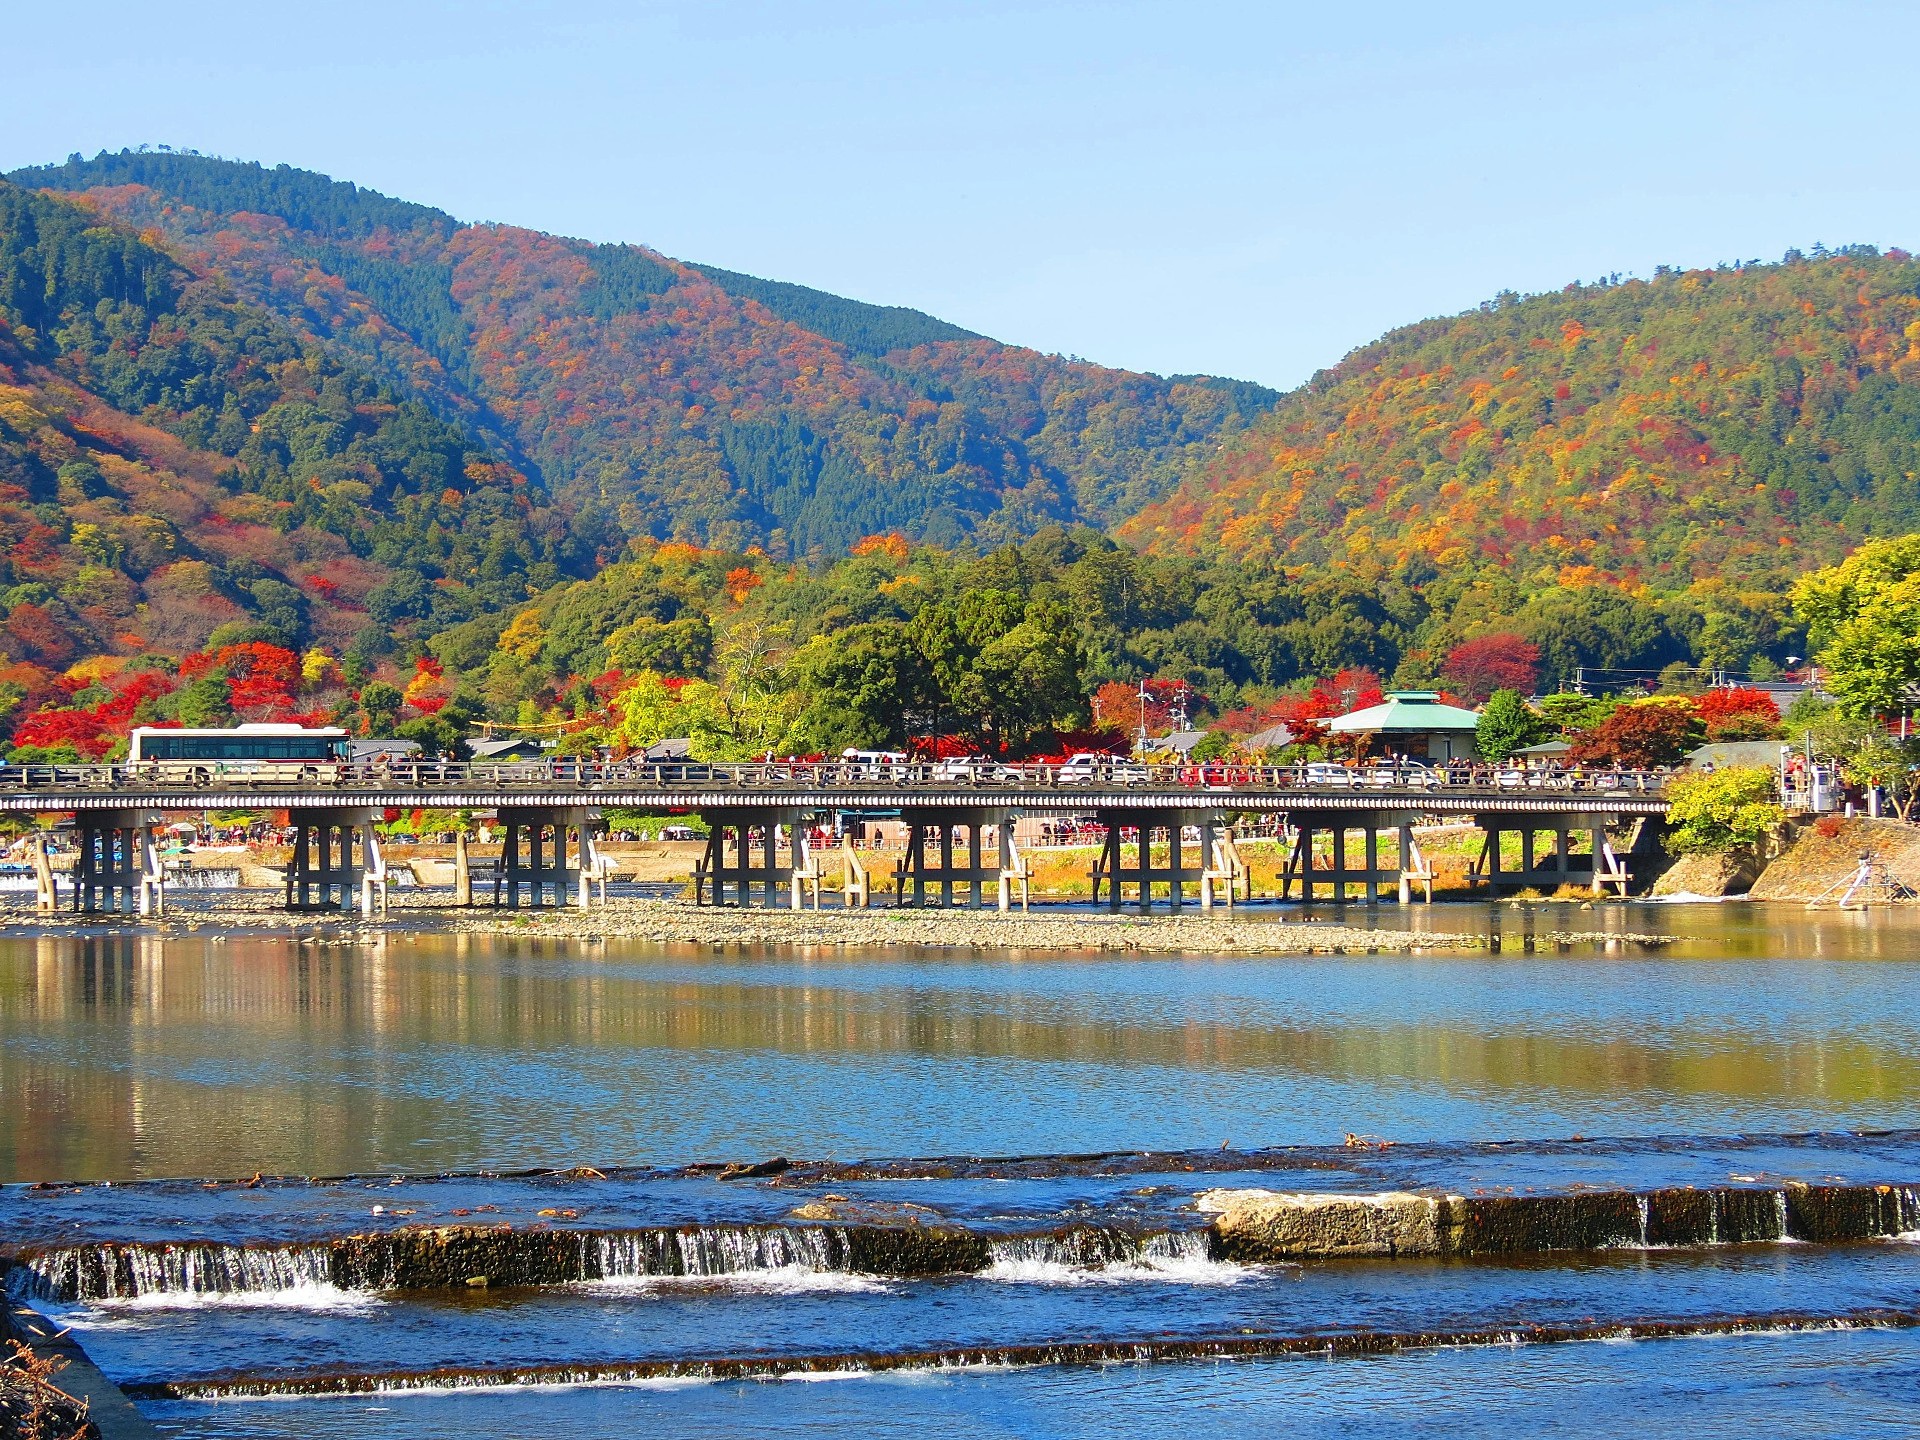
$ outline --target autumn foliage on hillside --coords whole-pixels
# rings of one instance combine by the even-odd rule
[[[427,633],[515,603],[597,563],[600,538],[479,437],[384,387],[361,368],[306,340],[266,311],[238,302],[140,237],[99,224],[88,211],[0,183],[0,716],[61,709],[18,742],[93,753],[137,711],[199,678],[190,667],[196,653],[237,684],[217,713],[276,720],[307,712],[291,676],[306,648],[337,657],[357,674],[369,673]]]
[[[15,174],[22,183],[55,189],[126,225],[162,236],[195,271],[219,277],[311,338],[353,352],[386,379],[535,467],[564,500],[604,510],[627,535],[798,555],[842,553],[859,536],[892,530],[946,545],[974,535],[1002,541],[1062,520],[1111,521],[1165,492],[1275,397],[1256,386],[1196,378],[1168,381],[1002,345],[924,316],[682,263],[635,246],[595,246],[505,225],[460,225],[444,215],[312,175],[181,155],[107,155]]]
[[[1702,670],[1767,675],[1822,644],[1782,585],[1786,571],[1919,508],[1912,362],[1920,273],[1903,257],[1860,253],[1568,292],[1401,331],[1291,398],[1260,432],[1137,528],[1147,553],[1065,518],[1115,518],[1165,493],[1264,410],[1258,387],[1127,374],[996,344],[928,317],[680,263],[633,246],[589,246],[510,227],[478,226],[301,172],[137,155],[36,172],[37,191],[0,182],[0,735],[25,759],[109,758],[131,725],[295,720],[450,748],[480,720],[540,727],[565,749],[626,751],[685,736],[703,757],[826,752],[934,737],[950,751],[1040,755],[1196,722],[1244,739],[1282,722],[1303,742],[1389,687],[1481,695],[1587,685],[1618,691],[1697,688]],[[1687,738],[1772,734],[1779,718],[1766,694],[1721,688],[1687,710]],[[1606,743],[1642,754],[1660,721],[1633,716]]]
[[[1511,295],[1461,316],[1413,324],[1359,350],[1291,396],[1179,491],[1128,521],[1124,536],[1157,549],[1424,577],[1490,566],[1513,572],[1530,589],[1571,582],[1675,592],[1708,575],[1767,583],[1842,554],[1863,536],[1920,526],[1920,262],[1864,247],[1764,264],[1679,272],[1519,299]]]

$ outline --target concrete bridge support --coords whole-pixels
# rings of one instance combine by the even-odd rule
[[[501,807],[497,813],[502,832],[502,857],[495,881],[494,905],[516,910],[524,903],[530,908],[589,904],[591,879],[600,872],[593,845],[594,813],[585,807]]]
[[[1224,816],[1215,811],[1097,811],[1108,836],[1092,875],[1094,903],[1098,904],[1104,886],[1110,912],[1117,913],[1123,908],[1125,887],[1133,887],[1136,905],[1142,914],[1151,911],[1156,886],[1163,887],[1170,909],[1177,913],[1185,903],[1184,887],[1190,883],[1200,887],[1206,908],[1212,908],[1206,892],[1219,856],[1219,838],[1227,829]],[[1123,828],[1137,829],[1138,840],[1132,864],[1127,863],[1121,833]],[[1154,838],[1162,833],[1166,839],[1166,863],[1155,863]],[[1183,832],[1189,824],[1198,828],[1198,845],[1189,847]]]
[[[1291,899],[1295,883],[1299,883],[1301,900],[1312,901],[1317,888],[1329,887],[1336,902],[1348,900],[1351,886],[1366,903],[1377,903],[1381,886],[1394,887],[1399,904],[1411,903],[1414,886],[1423,885],[1427,902],[1432,900],[1432,872],[1413,837],[1414,815],[1410,812],[1306,812],[1292,817],[1297,836],[1281,874],[1281,900]],[[1328,836],[1331,869],[1315,869],[1317,838]],[[1383,860],[1381,838],[1391,835],[1396,843],[1391,865]],[[1349,847],[1357,833],[1360,853],[1356,856]]]
[[[933,903],[940,908],[982,908],[990,895],[1000,904],[1001,878],[1013,853],[1013,816],[1009,810],[996,808],[906,812],[909,829],[905,863],[895,876],[898,902],[906,903],[905,890],[911,886],[913,906],[926,907],[930,890],[936,892]],[[991,833],[995,846],[993,863],[986,862],[986,839]],[[935,832],[930,847],[927,831]],[[962,837],[956,847],[956,831]]]
[[[1627,866],[1610,844],[1605,816],[1569,814],[1484,813],[1475,818],[1484,832],[1482,851],[1468,871],[1469,887],[1485,883],[1491,894],[1533,888],[1551,893],[1567,886],[1586,885],[1596,896],[1612,885],[1624,897],[1631,882]],[[1503,851],[1504,836],[1519,835],[1519,868],[1508,868]],[[1571,836],[1585,830],[1590,838],[1590,854],[1574,855],[1571,850]]]
[[[292,816],[295,828],[293,851],[286,873],[286,907],[296,911],[358,911],[367,918],[386,907],[386,873],[378,836],[373,826],[378,813],[370,808],[297,811]]]
[[[153,839],[153,829],[162,817],[151,812],[131,811],[80,811],[75,819],[79,851],[74,871],[73,909],[152,915],[164,909],[164,874]]]
[[[696,903],[701,905],[774,908],[785,904],[799,909],[799,888],[794,885],[796,869],[804,879],[814,873],[805,838],[811,814],[797,809],[770,809],[751,811],[728,810],[707,817],[710,828],[707,850],[695,871]],[[788,864],[779,861],[779,831],[784,825],[791,835]]]

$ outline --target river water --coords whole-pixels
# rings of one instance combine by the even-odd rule
[[[391,931],[382,938],[205,928],[162,938],[130,926],[0,938],[0,1240],[49,1256],[150,1246],[114,1289],[37,1295],[166,1429],[188,1436],[781,1434],[837,1425],[872,1433],[1131,1435],[1144,1414],[1207,1433],[1578,1432],[1666,1413],[1695,1433],[1853,1433],[1919,1421],[1920,1330],[1889,1329],[1408,1352],[1370,1360],[1029,1364],[1028,1347],[1350,1331],[1468,1335],[1507,1324],[1920,1311],[1920,1244],[1614,1252],[1565,1263],[1235,1266],[1200,1244],[1192,1197],[1203,1187],[1516,1189],[1817,1180],[1920,1182],[1920,1134],[1920,1115],[1920,915],[1810,915],[1796,906],[1385,907],[1374,923],[1485,932],[1497,951],[1273,958],[749,949],[719,954],[641,944]],[[448,1296],[341,1280],[316,1245],[397,1226],[478,1218],[572,1232],[598,1256],[574,1281]],[[962,1274],[874,1275],[843,1256],[794,1251],[779,1226],[794,1205],[824,1196],[918,1206],[987,1237],[984,1265]],[[387,1377],[378,1394],[295,1399],[169,1398],[172,1384],[295,1373]],[[673,1378],[675,1363],[746,1358],[843,1376],[904,1353],[926,1362],[824,1384]],[[775,1158],[822,1164],[734,1180],[687,1166]],[[203,1273],[163,1258],[184,1240],[227,1246]],[[1547,939],[1573,929],[1674,936],[1672,944]],[[927,1157],[1038,1157],[1017,1163],[931,1163]],[[609,1249],[614,1230],[667,1237]],[[1390,1149],[1343,1147],[1347,1134],[1394,1142]]]

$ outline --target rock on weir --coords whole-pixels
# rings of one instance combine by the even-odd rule
[[[1291,1193],[1254,1189],[1204,1191],[1195,1202],[1200,1212],[1212,1215],[1221,1258],[1252,1262],[1308,1257],[1392,1257],[1501,1255],[1640,1246],[1670,1246],[1804,1240],[1829,1244],[1895,1236],[1920,1230],[1920,1188],[1908,1185],[1818,1185],[1792,1182],[1780,1187],[1680,1187],[1643,1191],[1610,1190],[1534,1195],[1461,1195],[1441,1193]]]

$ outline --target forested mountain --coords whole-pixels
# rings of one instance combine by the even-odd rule
[[[260,642],[388,654],[413,636],[516,603],[572,574],[590,574],[611,538],[577,525],[527,476],[480,438],[299,335],[274,315],[233,299],[220,281],[198,278],[160,249],[80,208],[0,182],[0,609],[0,650],[10,666],[0,680],[6,701],[57,693],[56,677],[92,655],[177,657],[209,645]]]
[[[1515,298],[1392,333],[1285,398],[1237,381],[1130,374],[1001,345],[922,314],[689,264],[634,246],[600,246],[452,217],[310,174],[171,154],[120,154],[0,180],[0,731],[20,758],[109,755],[131,723],[309,718],[451,745],[477,717],[566,726],[576,748],[691,734],[710,756],[820,749],[942,732],[969,746],[1048,747],[1084,723],[1138,724],[1140,679],[1252,731],[1280,713],[1320,714],[1387,682],[1473,694],[1571,681],[1624,689],[1697,666],[1765,674],[1812,650],[1787,582],[1872,535],[1920,528],[1920,264],[1862,249]]]
[[[15,172],[16,183],[58,193],[167,247],[192,274],[220,281],[334,354],[351,353],[393,388],[494,445],[583,513],[604,511],[626,535],[829,557],[866,535],[893,531],[937,543],[1000,542],[1058,522],[1112,523],[1165,492],[1276,397],[1259,387],[1195,376],[1168,381],[1005,346],[912,310],[864,304],[809,289],[673,260],[638,246],[587,244],[510,226],[461,224],[445,214],[312,174],[182,154],[125,152]]]
[[[1653,279],[1580,286],[1523,299],[1510,294],[1461,316],[1407,326],[1358,351],[1286,399],[1175,493],[1127,522],[1121,535],[1153,549],[1397,577],[1417,585],[1498,571],[1530,591],[1598,583],[1670,594],[1707,580],[1763,588],[1841,555],[1864,536],[1920,528],[1920,268],[1905,252],[1858,247],[1713,270],[1660,270]]]

